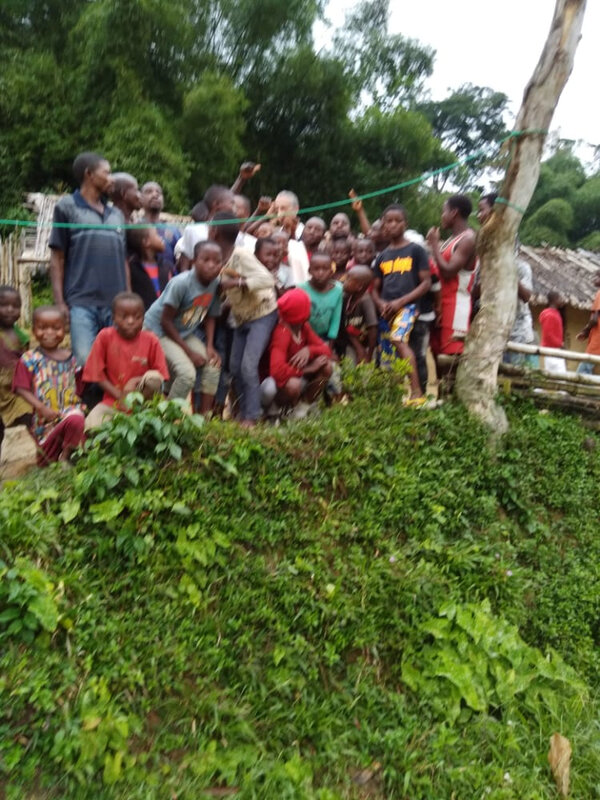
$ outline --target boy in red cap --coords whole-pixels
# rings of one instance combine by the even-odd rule
[[[310,404],[315,402],[324,389],[332,373],[332,352],[326,343],[315,334],[308,322],[311,308],[310,299],[304,290],[296,288],[285,293],[278,301],[279,321],[273,332],[270,348],[270,378],[263,382],[263,405],[268,406],[274,400],[279,406],[294,407],[294,418],[300,418],[307,415]]]

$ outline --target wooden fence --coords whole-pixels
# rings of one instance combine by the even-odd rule
[[[23,261],[22,256],[25,250],[25,233],[23,232],[12,233],[4,239],[0,238],[0,285],[8,285],[17,289],[20,293],[22,302],[21,323],[26,327],[30,327],[32,318],[32,276],[40,262]]]

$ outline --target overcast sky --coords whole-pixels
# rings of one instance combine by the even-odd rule
[[[391,0],[390,30],[418,40],[436,50],[434,72],[427,85],[434,99],[442,99],[448,91],[468,82],[503,92],[509,97],[514,118],[520,104],[525,86],[536,65],[549,29],[555,4],[553,0],[411,0]],[[563,92],[552,123],[552,130],[559,129],[562,137],[600,145],[600,90],[598,86],[600,75],[600,0],[588,0],[582,39],[579,44],[571,77]],[[337,26],[343,22],[346,11],[356,4],[351,0],[329,0],[327,18]],[[321,43],[327,40],[327,33],[321,29],[316,40]]]

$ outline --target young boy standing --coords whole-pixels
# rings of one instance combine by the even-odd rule
[[[142,330],[144,319],[144,304],[138,294],[123,292],[116,296],[112,305],[113,327],[103,329],[98,335],[92,347],[83,372],[83,382],[96,382],[104,392],[102,400],[88,415],[85,426],[86,430],[97,427],[120,410],[124,410],[123,401],[130,392],[140,391],[146,400],[161,392],[163,382],[169,377],[164,354],[156,335],[149,331]]]
[[[333,343],[338,335],[342,311],[342,300],[343,290],[342,285],[333,278],[331,256],[324,252],[314,252],[309,269],[310,279],[298,287],[307,293],[311,301],[310,326],[319,337],[329,344]]]
[[[5,428],[22,424],[29,426],[31,422],[32,407],[22,398],[14,394],[12,390],[13,379],[15,368],[22,354],[28,348],[28,335],[16,324],[21,312],[21,297],[17,290],[9,286],[0,286],[0,448],[3,440]]]
[[[394,203],[385,209],[382,219],[385,232],[390,244],[375,260],[373,299],[381,317],[380,330],[383,354],[392,355],[394,350],[401,358],[407,359],[411,364],[410,384],[411,390],[409,403],[416,404],[422,402],[423,394],[419,381],[415,356],[408,343],[409,337],[418,314],[418,302],[430,288],[431,281],[427,254],[421,246],[408,240],[405,236],[406,226],[406,216],[403,206]]]
[[[220,313],[219,288],[219,275],[222,265],[221,248],[214,241],[200,241],[195,245],[193,268],[178,275],[169,282],[165,290],[147,311],[144,320],[144,327],[157,335],[165,355],[172,383],[167,397],[186,399],[196,383],[196,370],[202,368],[199,413],[208,413],[212,407],[220,376],[221,360],[214,347],[216,320]],[[206,339],[206,345],[195,333],[199,326],[203,326]]]
[[[337,354],[341,357],[348,357],[356,363],[370,363],[376,343],[378,323],[377,312],[371,295],[368,290],[373,280],[373,274],[369,266],[356,266],[348,271],[347,278],[344,284],[342,319],[338,336],[335,345]]]
[[[72,453],[84,440],[84,414],[77,394],[76,383],[77,362],[71,351],[60,347],[65,335],[65,319],[62,309],[56,306],[46,306],[35,309],[33,316],[33,333],[39,344],[36,348],[28,350],[22,355],[15,369],[13,381],[13,391],[33,408],[34,414],[31,432],[38,446],[38,464],[42,466],[55,461],[67,461]]]

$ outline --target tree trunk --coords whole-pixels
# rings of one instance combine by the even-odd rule
[[[495,402],[498,367],[515,318],[517,293],[517,275],[514,251],[516,236],[522,216],[529,203],[537,182],[545,139],[557,102],[571,72],[585,12],[586,0],[557,0],[551,28],[538,64],[527,87],[515,125],[515,131],[527,131],[523,135],[509,139],[511,158],[494,212],[480,232],[477,249],[481,265],[481,308],[468,334],[463,357],[457,373],[456,386],[457,395],[471,413],[479,417],[497,436],[509,428],[505,413]]]

